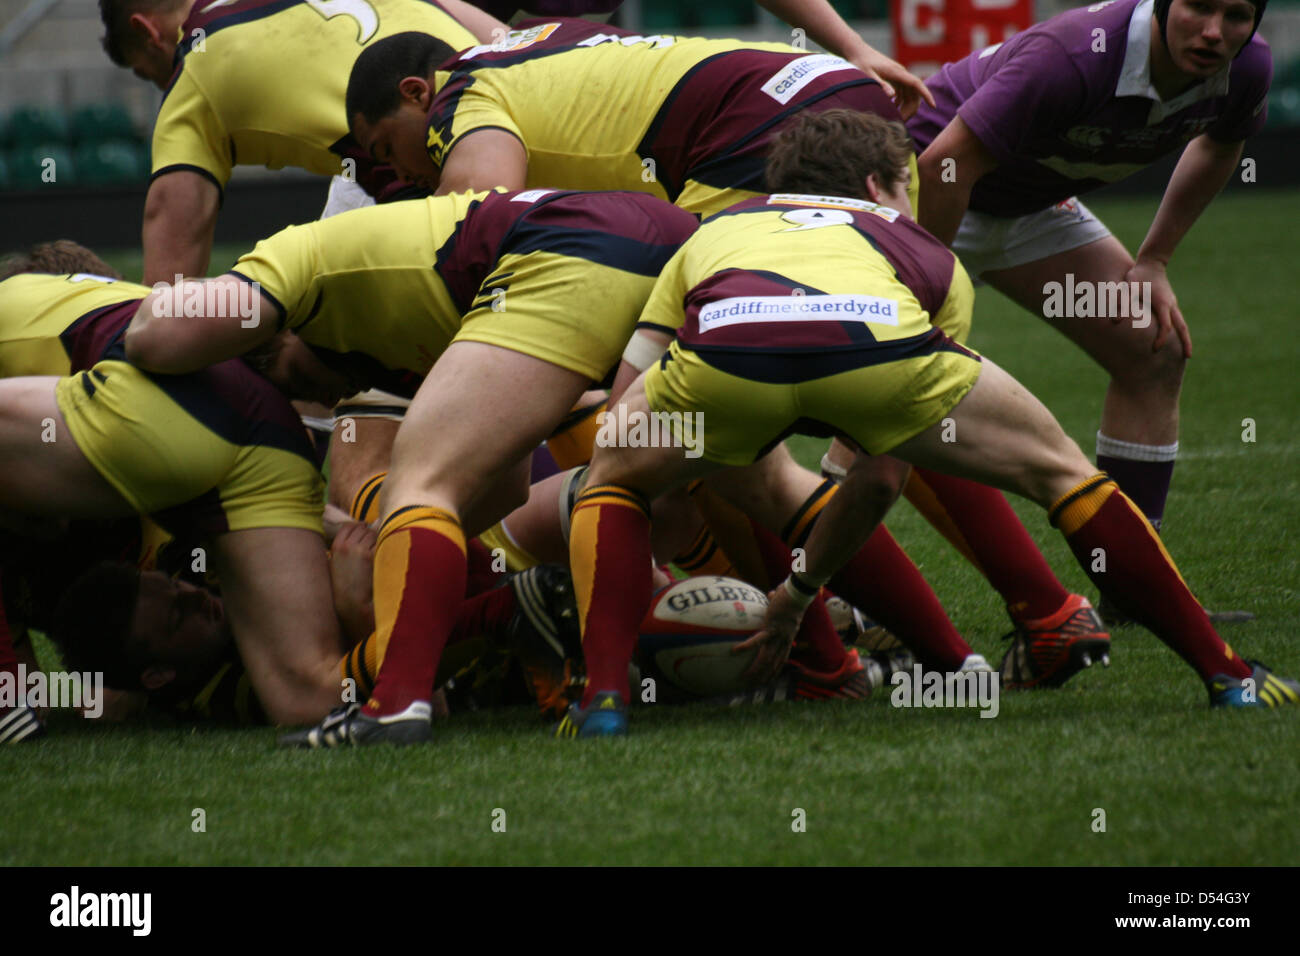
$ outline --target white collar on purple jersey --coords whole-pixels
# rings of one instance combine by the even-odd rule
[[[1154,0],[1140,0],[1130,18],[1124,61],[1115,92],[1115,96],[1141,96],[1153,101],[1147,124],[1153,124],[1203,99],[1228,93],[1230,65],[1205,81],[1196,84],[1169,101],[1163,101],[1152,84],[1150,74],[1151,21],[1154,14]]]

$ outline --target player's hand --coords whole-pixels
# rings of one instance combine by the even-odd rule
[[[849,58],[850,62],[870,77],[878,81],[888,96],[895,102],[903,119],[908,119],[915,113],[923,98],[931,107],[935,106],[934,98],[922,80],[903,67],[900,63],[864,44],[865,51]]]
[[[362,638],[374,628],[372,589],[374,551],[378,534],[364,522],[351,522],[340,529],[334,538],[330,553],[330,571],[336,613],[347,629],[351,638],[359,632]]]
[[[757,656],[744,675],[747,682],[756,685],[768,683],[775,678],[786,661],[803,618],[804,610],[789,595],[784,586],[779,586],[768,595],[768,605],[762,629],[745,641],[732,646],[732,654],[740,654],[757,648]]]
[[[1192,354],[1192,344],[1190,334],[1163,264],[1155,261],[1144,261],[1136,263],[1125,276],[1125,282],[1150,283],[1150,316],[1144,316],[1142,321],[1155,321],[1156,332],[1151,351],[1159,351],[1169,339],[1171,334],[1176,334],[1182,346],[1184,356],[1190,358]]]

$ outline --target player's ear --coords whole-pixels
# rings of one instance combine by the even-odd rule
[[[136,39],[146,43],[159,44],[161,35],[156,25],[144,14],[138,12],[131,15],[128,22],[132,33]]]
[[[150,665],[140,673],[140,683],[147,691],[154,691],[158,690],[174,681],[176,677],[176,672],[174,668],[158,665]]]
[[[426,78],[415,76],[410,76],[402,79],[399,83],[399,92],[404,101],[413,103],[423,110],[427,110],[432,100],[432,89]]]
[[[872,202],[881,203],[884,192],[876,173],[871,173],[866,177],[865,184],[865,188],[866,198]]]

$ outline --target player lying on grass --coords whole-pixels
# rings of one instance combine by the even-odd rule
[[[588,388],[614,368],[658,272],[696,225],[694,217],[654,198],[638,194],[536,192],[436,197],[362,209],[280,232],[240,260],[231,274],[204,285],[232,293],[255,282],[266,321],[253,329],[230,317],[170,319],[153,315],[152,302],[143,302],[124,337],[129,358],[152,370],[179,373],[256,348],[283,327],[296,331],[326,361],[388,391],[417,393],[398,433],[380,507],[383,517],[375,556],[376,684],[366,708],[342,714],[330,740],[429,738],[428,690],[465,589],[465,542],[525,500],[528,457]]]
[[[767,176],[775,189],[814,191],[822,195],[776,195],[747,201],[703,225],[668,264],[641,321],[673,332],[668,352],[626,391],[618,413],[634,418],[665,412],[703,414],[703,457],[690,460],[671,448],[600,446],[572,516],[571,552],[589,681],[583,698],[556,730],[563,737],[625,733],[627,660],[649,600],[648,501],[668,488],[722,467],[744,464],[791,432],[834,433],[862,451],[808,540],[807,565],[771,593],[766,628],[741,647],[757,648],[753,673],[767,677],[784,660],[807,603],[870,534],[899,491],[906,469],[884,482],[882,469],[867,467],[871,456],[887,455],[1004,487],[1042,504],[1095,584],[1184,658],[1207,684],[1213,705],[1300,703],[1300,684],[1243,661],[1220,639],[1145,518],[1105,474],[1096,472],[1043,406],[999,367],[949,339],[930,319],[953,306],[970,313],[969,280],[951,252],[912,221],[906,193],[906,132],[875,117],[845,113],[810,118],[794,126],[773,149]],[[1096,548],[1107,554],[1106,572],[1094,572]],[[944,418],[954,422],[956,441],[945,440]]]
[[[444,63],[451,52],[433,38],[403,33],[370,46],[356,61],[347,92],[347,115],[356,140],[379,161],[391,162],[405,179],[442,192],[473,188],[536,186],[635,189],[663,196],[696,214],[707,215],[763,190],[763,161],[772,136],[795,116],[843,106],[896,119],[897,111],[877,84],[842,61],[803,55],[786,46],[670,37],[646,38],[583,21],[533,21],[513,33],[504,50],[478,47]],[[1028,686],[1058,683],[1070,677],[1069,634],[1103,641],[1109,638],[1086,598],[1068,593],[1052,572],[1005,499],[991,488],[920,470],[908,498],[987,575],[1008,606],[1018,646],[1033,648],[1030,669],[1007,677]]]
[[[83,271],[112,272],[90,252],[73,243],[54,243],[7,263],[0,291],[0,441],[6,467],[0,471],[0,512],[72,518],[108,518],[142,513],[182,537],[205,537],[206,563],[221,579],[226,597],[225,616],[270,718],[281,723],[314,719],[338,703],[341,641],[322,536],[322,485],[305,432],[283,393],[242,361],[225,362],[186,376],[154,376],[123,361],[121,336],[150,289]],[[328,398],[356,389],[346,376],[327,368],[301,344],[284,335],[267,371],[290,393]]]
[[[1113,0],[1058,15],[996,46],[948,65],[929,80],[938,107],[923,106],[908,125],[921,156],[920,223],[958,253],[967,269],[1061,331],[1110,374],[1096,445],[1097,461],[1159,530],[1178,447],[1178,401],[1192,340],[1166,271],[1179,242],[1239,166],[1245,139],[1263,127],[1272,60],[1266,43],[1255,35],[1266,0]],[[1148,233],[1134,258],[1075,197],[1125,177],[1178,148],[1182,153]]]

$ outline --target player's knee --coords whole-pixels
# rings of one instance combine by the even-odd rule
[[[1126,347],[1116,353],[1107,365],[1107,369],[1114,381],[1122,387],[1140,391],[1177,391],[1181,384],[1186,365],[1186,360],[1180,339],[1172,335],[1157,352],[1152,350],[1152,338],[1148,336],[1128,336],[1126,340]]]

